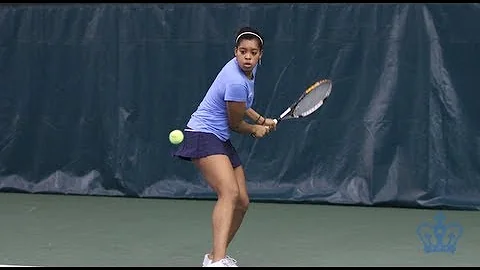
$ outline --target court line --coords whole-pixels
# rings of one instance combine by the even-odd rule
[[[20,265],[4,265],[0,264],[0,267],[36,267],[38,266],[34,266]]]

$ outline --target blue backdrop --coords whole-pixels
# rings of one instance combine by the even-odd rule
[[[168,132],[183,127],[219,70],[233,56],[234,36],[239,27],[249,25],[259,29],[265,36],[265,53],[257,76],[255,108],[264,115],[277,116],[306,87],[318,78],[331,78],[334,83],[334,91],[325,106],[309,118],[284,123],[266,139],[258,140],[235,134],[233,140],[245,165],[252,200],[299,201],[323,203],[425,207],[446,206],[477,210],[480,204],[480,110],[478,105],[480,93],[476,84],[480,71],[480,10],[478,4],[117,4],[5,5],[0,10],[0,191],[175,198],[211,198],[215,195],[206,185],[191,163],[171,159]]]

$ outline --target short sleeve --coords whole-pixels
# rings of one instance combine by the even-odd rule
[[[246,86],[241,84],[230,84],[226,86],[226,89],[224,99],[226,101],[247,102],[248,98],[248,90]]]

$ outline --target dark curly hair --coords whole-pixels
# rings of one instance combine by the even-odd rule
[[[264,41],[264,40],[260,32],[253,28],[249,27],[243,27],[238,30],[238,31],[236,35],[236,39],[235,46],[238,47],[240,42],[245,39],[249,40],[256,39],[261,50],[263,49]]]

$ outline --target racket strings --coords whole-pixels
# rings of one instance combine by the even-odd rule
[[[331,87],[331,83],[325,83],[321,84],[307,94],[300,100],[295,109],[293,113],[294,115],[304,117],[312,113],[316,110],[322,105],[324,100],[330,93]]]
[[[323,100],[321,101],[317,104],[315,105],[310,109],[300,114],[299,115],[303,117],[304,117],[312,113],[316,110],[323,104]]]

